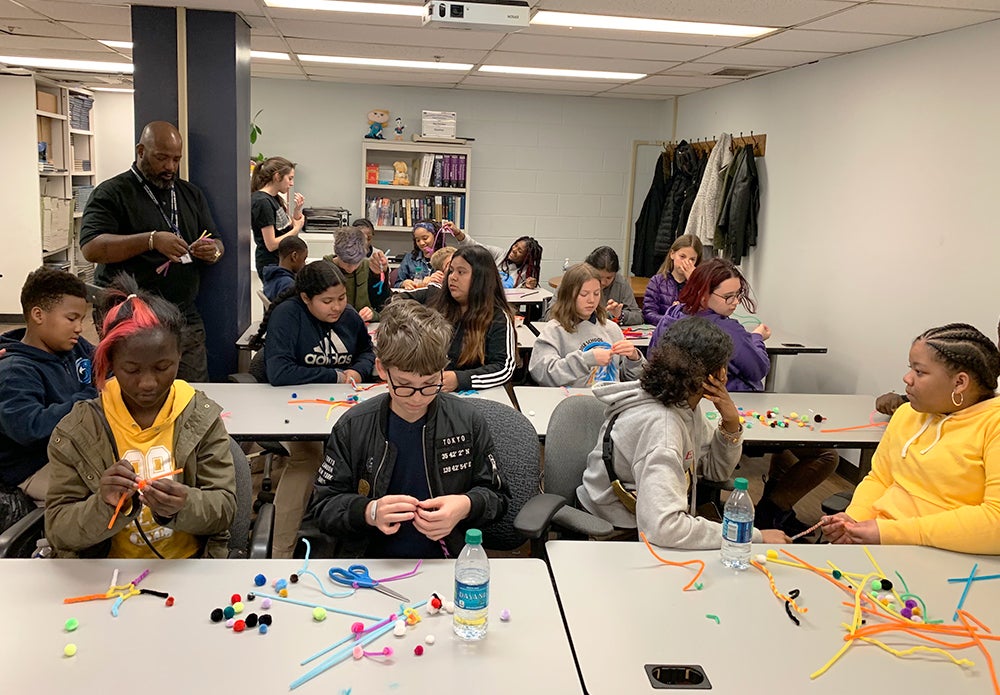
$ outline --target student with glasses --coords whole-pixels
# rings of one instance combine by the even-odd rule
[[[732,315],[741,303],[750,313],[756,310],[749,285],[738,269],[728,260],[714,259],[700,265],[693,271],[678,298],[679,303],[670,308],[658,324],[650,343],[650,355],[667,328],[686,316],[701,316],[724,330],[733,342],[733,352],[727,366],[727,391],[761,391],[770,365],[764,342],[770,335],[770,329],[763,323],[748,332]],[[781,529],[791,537],[808,527],[795,516],[794,505],[835,470],[840,458],[835,449],[817,447],[783,451],[772,455],[762,497],[755,506],[755,527]]]
[[[471,404],[457,396],[442,392],[453,328],[441,314],[414,301],[402,299],[390,303],[382,313],[377,338],[375,369],[388,384],[388,392],[365,400],[340,417],[328,439],[309,511],[319,530],[339,540],[338,557],[436,558],[457,556],[463,545],[466,528],[483,528],[503,516],[509,503],[509,491],[500,476],[493,453],[494,446],[486,421]]]

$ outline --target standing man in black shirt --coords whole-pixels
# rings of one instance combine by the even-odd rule
[[[178,306],[186,319],[181,348],[182,356],[177,378],[197,382],[208,381],[204,324],[195,304],[203,267],[217,263],[226,249],[218,237],[204,194],[191,183],[178,178],[177,173],[182,154],[182,139],[177,129],[170,123],[155,120],[144,127],[136,151],[136,161],[129,170],[101,183],[96,187],[83,215],[80,239],[81,250],[87,260],[98,264],[95,280],[98,285],[107,286],[121,272],[130,273],[142,288],[157,293]]]

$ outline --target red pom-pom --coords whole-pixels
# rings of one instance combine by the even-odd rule
[[[416,656],[420,656],[424,654],[424,649],[422,645],[416,645],[414,648],[414,653]]]
[[[434,596],[430,602],[431,606],[436,609],[440,609],[443,604],[440,598]]]
[[[352,633],[357,634],[361,634],[364,630],[364,624],[360,622],[356,622],[351,625],[351,629]]]
[[[234,604],[238,602],[241,602],[242,599],[240,594],[234,594],[231,596],[230,603]]]
[[[237,620],[233,626],[233,632],[241,632],[245,630],[246,624],[244,620]]]
[[[168,608],[174,605],[175,600],[173,596],[167,596],[169,597],[165,600],[165,604]]]

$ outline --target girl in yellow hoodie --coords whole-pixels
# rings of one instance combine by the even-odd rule
[[[176,307],[162,299],[137,290],[131,277],[120,278],[124,292],[110,290],[112,304],[103,323],[103,336],[95,356],[94,377],[101,394],[94,400],[81,402],[55,427],[48,450],[52,473],[46,503],[46,535],[58,554],[138,558],[226,557],[230,528],[236,509],[234,465],[219,406],[176,376],[180,358],[181,317]],[[158,478],[140,487],[140,481]]]
[[[1000,352],[991,340],[969,324],[951,324],[926,331],[913,342],[909,352],[909,370],[903,377],[909,401],[896,410],[873,458],[871,471],[858,486],[847,512],[822,518],[824,534],[834,543],[927,545],[954,551],[981,554],[1000,554],[1000,400],[994,396],[1000,369]]]

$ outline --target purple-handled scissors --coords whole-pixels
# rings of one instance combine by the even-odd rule
[[[331,567],[328,574],[333,582],[354,588],[366,588],[373,589],[398,600],[405,602],[409,602],[408,598],[383,586],[371,577],[367,566],[359,564],[354,564],[345,569],[338,567]]]

